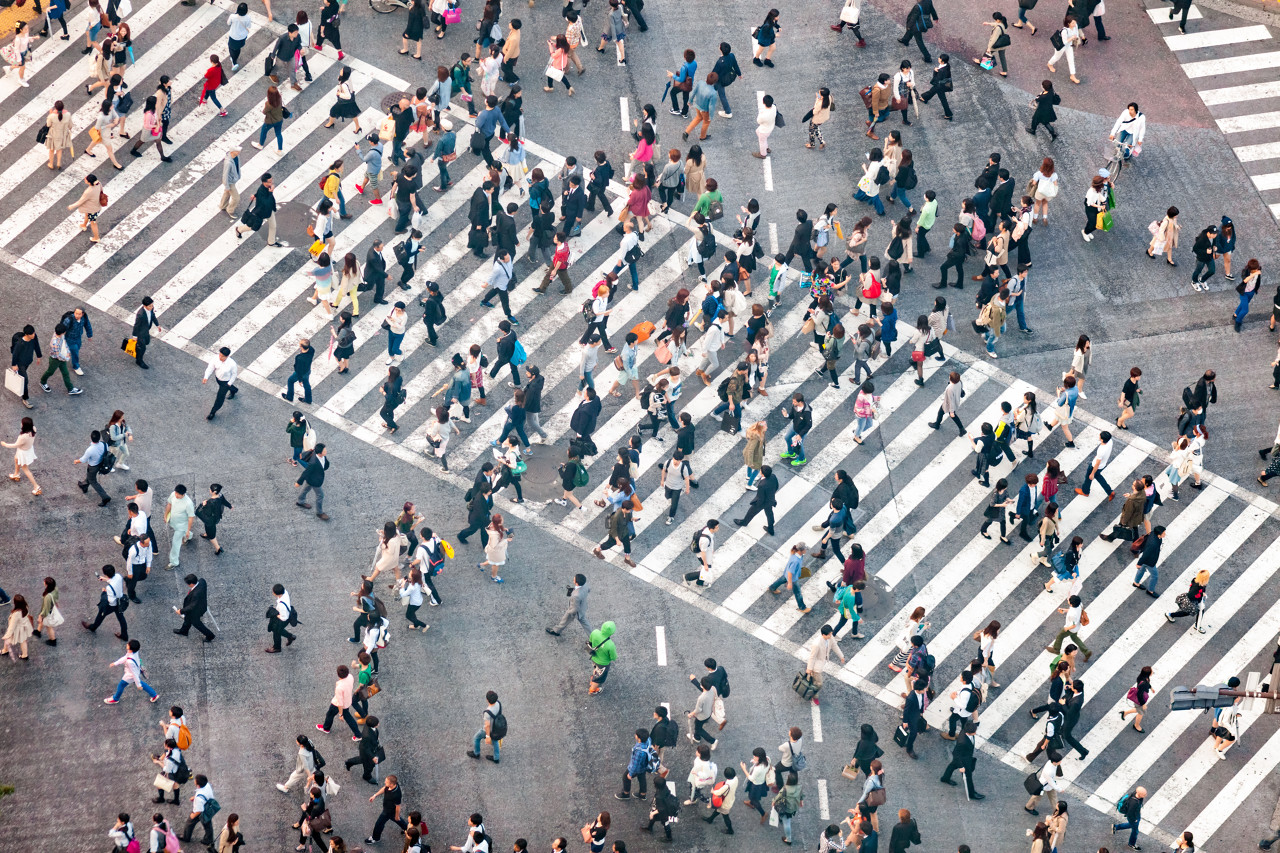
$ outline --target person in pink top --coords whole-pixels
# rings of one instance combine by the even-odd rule
[[[353,735],[352,740],[356,741],[360,740],[360,731],[351,713],[351,707],[355,685],[355,679],[346,665],[338,665],[337,670],[337,677],[333,696],[324,723],[317,724],[316,728],[322,732],[328,733],[335,718],[340,713],[351,730]]]
[[[649,205],[652,195],[650,190],[643,176],[638,174],[631,178],[631,190],[626,203],[628,217],[633,216],[638,220],[638,226],[640,231],[644,232],[652,229],[649,220]]]
[[[225,73],[217,55],[210,55],[211,64],[204,74],[204,80],[199,102],[201,106],[207,98],[220,109],[219,116],[224,117],[228,115],[226,110],[222,106],[216,95],[216,90],[222,85],[227,82]]]

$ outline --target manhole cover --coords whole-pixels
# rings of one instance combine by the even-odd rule
[[[406,92],[393,92],[383,97],[380,103],[380,107],[383,113],[386,113],[403,98],[412,99],[412,93]]]

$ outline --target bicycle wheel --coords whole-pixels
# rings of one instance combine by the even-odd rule
[[[376,12],[383,14],[387,14],[392,12],[398,8],[405,8],[392,0],[369,0],[370,7]]]

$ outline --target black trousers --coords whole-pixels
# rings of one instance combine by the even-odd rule
[[[774,515],[772,506],[759,505],[752,503],[743,519],[745,527],[757,515],[763,511],[767,522],[767,530],[771,535],[774,530]]]
[[[953,115],[948,102],[945,87],[945,83],[939,83],[932,86],[922,94],[922,99],[927,104],[931,98],[936,96],[939,100],[944,110],[944,115],[949,117]]]
[[[395,823],[403,830],[408,829],[408,824],[406,820],[395,817],[395,810],[389,811],[383,810],[377,819],[370,837],[375,841],[380,841],[383,829],[388,821]]]
[[[269,624],[271,635],[272,633],[273,648],[278,652],[281,648],[281,642],[282,638],[287,638],[291,641],[297,637],[287,630],[288,626],[287,623],[277,619],[273,619]]]
[[[1074,724],[1070,726],[1064,726],[1062,732],[1062,736],[1064,743],[1075,749],[1083,759],[1088,754],[1088,750],[1084,748],[1077,738],[1073,734]]]
[[[362,754],[346,760],[345,766],[348,771],[356,765],[362,765],[362,778],[366,781],[372,782],[375,763],[372,756],[366,756]]]
[[[923,33],[917,29],[906,31],[903,37],[898,40],[900,44],[906,46],[914,38],[917,45],[926,63],[927,62],[932,62],[931,56],[923,41]]]
[[[487,545],[489,538],[485,528],[489,522],[489,518],[486,517],[475,523],[471,524],[458,534],[458,538],[465,542],[467,537],[479,531],[482,545]]]
[[[588,184],[587,188],[588,198],[586,206],[586,211],[594,211],[595,207],[595,201],[598,199],[602,207],[609,215],[613,215],[613,209],[605,192],[603,186],[599,186],[595,184]]]
[[[489,302],[496,294],[501,304],[505,315],[509,320],[512,316],[509,300],[509,295],[508,291],[491,288],[482,298],[481,302]]]
[[[91,486],[102,500],[109,500],[109,497],[98,481],[98,476],[101,466],[99,465],[87,465],[85,481],[79,483],[83,492],[87,492]]]
[[[967,763],[967,766],[958,762],[954,759],[949,763],[942,776],[941,781],[948,783],[952,780],[952,774],[959,769],[963,773],[968,793],[971,797],[976,793],[973,778],[976,759],[970,758]]]
[[[634,778],[638,783],[638,792],[643,797],[647,792],[647,773],[642,771]],[[633,778],[624,771],[622,782],[622,793],[630,795]],[[659,780],[654,784],[664,784]]]
[[[500,70],[500,76],[503,81],[509,84],[516,82],[520,79],[515,73],[514,70],[518,57],[511,60],[505,60],[501,63]]]
[[[98,605],[98,611],[95,620],[90,626],[90,630],[96,630],[104,620],[108,614],[115,614],[119,624],[121,639],[127,640],[129,636],[126,621],[118,606],[106,606],[100,601]]]
[[[140,340],[137,340],[135,344],[135,363],[140,365],[144,364],[144,354],[148,345]]]
[[[955,423],[961,435],[965,434],[964,426],[957,413],[950,416],[952,421]],[[940,407],[935,421],[935,425],[940,426],[945,415],[944,408]]]
[[[229,396],[232,400],[238,392],[238,388],[229,382],[221,380],[216,380],[218,389],[214,404],[209,414],[213,415],[222,407]]]
[[[191,628],[193,627],[208,640],[212,640],[215,635],[202,623],[202,616],[196,616],[194,617],[189,614],[184,614],[183,622],[177,633],[183,636],[187,636]]]
[[[666,818],[661,815],[652,815],[649,820],[645,828],[648,831],[652,832],[655,823],[661,822],[666,839],[670,841],[672,837],[670,825],[666,823]]]
[[[212,846],[214,838],[212,820],[205,818],[203,812],[193,817],[189,817],[185,827],[180,837],[182,841],[191,842],[193,832],[197,824],[202,824],[204,831],[204,835],[201,843],[207,846]]]

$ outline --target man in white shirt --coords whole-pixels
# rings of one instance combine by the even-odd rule
[[[206,776],[202,774],[197,774],[194,779],[197,786],[196,794],[192,797],[192,809],[188,821],[180,838],[183,842],[192,842],[192,833],[197,823],[202,824],[204,829],[204,838],[202,842],[206,847],[212,847],[214,839],[212,822],[213,814],[209,806],[210,802],[216,803],[213,790]]]
[[[632,282],[631,289],[635,292],[639,287],[638,273],[636,264],[641,256],[641,252],[639,248],[639,235],[635,230],[633,220],[629,218],[623,223],[624,233],[619,246],[620,257],[613,270],[616,277],[625,265],[629,270]]]
[[[1049,761],[1036,776],[1037,781],[1043,786],[1040,794],[1032,794],[1023,809],[1035,817],[1040,814],[1036,808],[1040,796],[1047,796],[1049,800],[1051,813],[1056,810],[1058,802],[1058,793],[1066,788],[1067,779],[1057,777],[1057,771],[1063,758],[1061,753],[1051,749],[1049,753]]]
[[[1109,140],[1118,140],[1124,145],[1141,147],[1145,136],[1146,124],[1145,114],[1141,113],[1136,102],[1130,102],[1115,122],[1109,136]],[[1125,160],[1131,156],[1131,151],[1125,153]]]
[[[513,262],[509,253],[505,250],[500,248],[495,253],[494,262],[487,280],[490,289],[485,293],[481,300],[481,304],[488,309],[494,307],[490,300],[496,295],[501,303],[506,319],[513,325],[519,325],[519,321],[512,315],[509,300],[509,290],[514,278]]]
[[[717,316],[708,328],[702,339],[704,358],[695,372],[703,381],[706,385],[710,385],[712,381],[710,374],[718,372],[720,366],[718,356],[719,351],[725,347],[725,336],[723,325],[727,320],[727,311],[722,308],[717,312]]]
[[[158,553],[158,546],[151,521],[154,494],[147,481],[140,479],[135,482],[136,493],[126,497],[126,501],[137,505],[140,514],[146,518],[147,526],[147,534],[150,539],[153,553]]]
[[[127,505],[128,516],[125,529],[122,534],[113,537],[115,542],[123,546],[127,551],[129,544],[148,532],[149,524],[149,518],[141,512],[138,504],[131,501]]]
[[[1075,489],[1076,494],[1083,496],[1088,496],[1093,482],[1097,482],[1108,494],[1108,501],[1114,500],[1115,494],[1114,490],[1102,476],[1102,469],[1109,463],[1113,448],[1111,432],[1103,431],[1100,435],[1098,448],[1090,470],[1082,486]]]
[[[290,645],[297,637],[287,630],[293,610],[289,593],[282,584],[277,583],[272,586],[272,591],[275,601],[271,617],[269,621],[269,630],[272,636],[272,646],[265,649],[266,653],[281,653],[281,638],[286,639],[286,645]]]
[[[124,596],[124,579],[116,573],[114,566],[105,565],[99,578],[104,583],[98,604],[98,612],[95,621],[91,624],[85,621],[80,622],[85,629],[95,632],[108,613],[114,613],[120,625],[120,630],[115,636],[119,639],[127,642],[129,638],[127,624],[120,606],[121,600]]]
[[[593,372],[598,363],[598,356],[602,341],[599,333],[593,333],[588,341],[582,345],[582,350],[580,358],[579,372],[580,376],[579,391],[583,391],[587,388],[594,388]]]
[[[715,537],[719,524],[718,519],[710,519],[698,534],[697,541],[698,547],[696,553],[701,565],[699,569],[685,573],[684,578],[685,584],[694,583],[698,586],[705,586],[710,572],[716,546]]]
[[[219,351],[217,359],[209,362],[201,384],[206,384],[211,376],[215,378],[218,388],[215,402],[206,419],[212,420],[227,398],[234,399],[239,389],[233,384],[238,375],[238,366],[234,360],[230,358],[231,352],[230,348],[224,346]]]
[[[752,156],[758,159],[764,159],[772,152],[768,145],[770,136],[776,126],[777,110],[774,104],[774,98],[770,95],[763,95],[758,109],[756,134],[758,141],[758,152],[752,152]]]
[[[821,636],[812,646],[806,667],[806,673],[810,678],[814,687],[820,689],[823,682],[823,670],[833,650],[843,665],[846,661],[832,630],[832,626],[823,624],[821,631]],[[819,699],[815,694],[813,701],[815,705],[819,704]]]
[[[134,603],[142,603],[136,594],[136,584],[149,576],[153,555],[150,538],[144,529],[130,545],[127,552],[125,570],[126,574],[124,582],[128,596]]]

